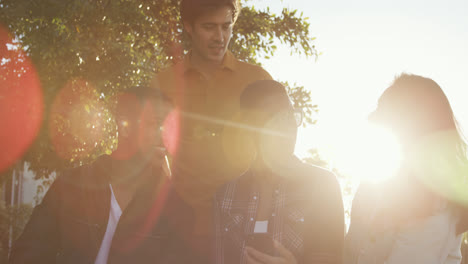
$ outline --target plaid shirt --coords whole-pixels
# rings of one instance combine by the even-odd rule
[[[280,177],[279,182],[273,193],[273,207],[268,222],[268,233],[294,254],[298,263],[341,263],[341,257],[343,248],[344,226],[344,215],[340,189],[335,177],[332,173],[317,167],[298,163],[287,177]],[[253,233],[260,199],[258,186],[253,179],[253,173],[249,171],[235,180],[230,182],[222,187],[215,196],[215,231],[216,239],[215,264],[234,263],[238,264],[246,263],[246,257],[244,253],[246,237]]]

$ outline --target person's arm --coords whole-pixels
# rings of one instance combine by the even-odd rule
[[[451,259],[458,263],[461,259],[460,255],[458,260],[453,252],[459,250],[462,242],[461,235],[456,235],[456,225],[457,219],[448,208],[439,213],[412,223],[400,229],[396,234],[395,241],[388,257],[386,263],[390,264],[405,263],[421,263],[430,264],[447,263],[447,259]]]
[[[371,213],[374,209],[377,197],[374,194],[376,187],[362,182],[357,189],[353,198],[350,214],[350,222],[345,239],[343,258],[343,264],[353,263],[357,263],[360,254],[360,249],[359,245],[364,235],[368,233],[369,230],[368,221],[371,216]]]
[[[213,230],[214,234],[214,242],[213,255],[214,263],[224,263],[223,252],[223,240],[222,236],[223,234],[222,225],[223,223],[221,213],[221,209],[218,201],[216,193],[213,197],[213,222],[214,226]]]
[[[26,264],[30,263],[39,264],[43,263],[46,264],[55,263],[59,248],[59,238],[57,216],[57,212],[60,201],[60,190],[58,182],[54,182],[45,196],[41,204],[35,207],[29,221],[25,227],[21,235],[16,241],[13,246],[9,259],[9,264]]]
[[[310,201],[311,205],[304,232],[304,260],[298,263],[312,263],[316,264],[323,263],[331,263],[342,264],[342,259],[345,229],[344,218],[344,210],[340,186],[334,174],[328,173],[325,175],[321,175],[321,179],[313,184],[317,185],[313,187],[315,194],[311,194],[312,198]]]

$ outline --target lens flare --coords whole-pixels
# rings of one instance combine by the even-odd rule
[[[161,135],[161,131],[162,121],[159,120],[159,113],[157,113],[155,103],[151,101],[146,101],[142,107],[142,110],[139,119],[139,128],[138,143],[140,151],[144,153],[149,153],[153,151],[155,147],[160,147],[162,144]]]
[[[462,140],[456,131],[448,130],[435,133],[425,137],[415,144],[409,156],[409,164],[417,177],[428,187],[438,194],[451,201],[464,205],[468,205],[468,163],[466,156],[465,150],[462,146]]]
[[[111,129],[111,123],[102,112],[109,112],[99,98],[99,94],[93,86],[85,80],[81,79],[76,79],[68,82],[62,90],[60,90],[53,103],[50,112],[49,135],[57,155],[63,159],[70,160],[78,160],[88,158],[97,151],[97,146],[101,147]]]
[[[134,94],[124,93],[115,97],[116,106],[113,117],[115,118],[118,126],[118,145],[116,150],[112,152],[112,158],[119,160],[128,160],[134,156],[138,151],[138,139],[137,135],[139,126],[138,121],[141,114],[141,105],[138,99]]]
[[[120,238],[114,246],[120,253],[127,254],[133,251],[138,248],[147,236],[150,236],[153,229],[157,226],[161,216],[165,207],[170,193],[171,181],[167,179],[163,179],[162,183],[160,183],[153,192],[155,198],[152,203],[150,208],[145,216],[141,218],[141,224],[134,227],[136,232],[130,233],[126,237]]]
[[[42,122],[43,114],[43,98],[38,75],[30,59],[27,57],[19,43],[9,35],[8,31],[0,25],[0,122],[1,126],[0,133],[0,172],[6,169],[17,161],[27,150],[38,134]]]
[[[331,157],[333,157],[334,166],[342,173],[351,177],[357,180],[366,180],[376,182],[381,182],[395,175],[400,167],[402,156],[401,147],[399,143],[392,133],[382,128],[367,124],[357,125],[353,128],[349,128],[346,135],[337,138],[336,147],[331,152]]]
[[[162,140],[164,145],[169,153],[174,156],[177,152],[179,144],[180,132],[180,117],[181,115],[179,110],[175,109],[168,114],[163,123]]]

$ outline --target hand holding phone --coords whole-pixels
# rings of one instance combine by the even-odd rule
[[[276,254],[276,250],[273,239],[272,239],[270,235],[266,233],[255,233],[248,236],[246,242],[246,246],[251,247],[261,252],[271,256],[275,256]]]
[[[272,240],[270,236],[266,238],[263,236],[267,234],[256,234],[256,237],[254,234],[252,241],[262,241],[262,243],[258,242],[246,242],[252,246],[247,246],[246,250],[247,258],[247,264],[256,264],[260,263],[265,264],[275,264],[279,263],[290,264],[297,264],[297,261],[293,253],[286,248],[278,242]],[[270,251],[269,253],[273,253],[269,249],[270,245],[266,246],[263,242],[269,243],[270,239],[273,243],[274,252],[272,256],[264,251]],[[261,249],[254,248],[253,244],[260,243],[259,247],[266,247]]]

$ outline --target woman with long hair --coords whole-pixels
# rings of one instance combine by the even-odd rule
[[[402,163],[397,175],[383,183],[361,184],[353,201],[350,227],[345,242],[344,263],[425,263],[461,263],[461,253],[462,233],[467,230],[466,211],[463,206],[468,204],[466,143],[458,126],[448,99],[438,84],[430,79],[415,75],[402,74],[387,88],[379,99],[377,109],[370,115],[369,120],[392,131],[401,144],[403,157]]]

